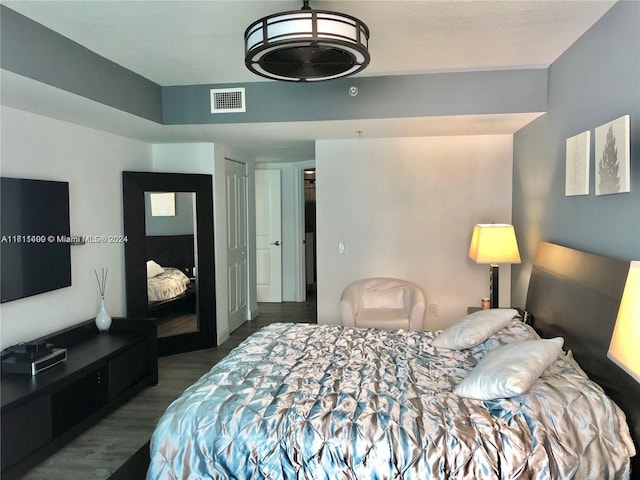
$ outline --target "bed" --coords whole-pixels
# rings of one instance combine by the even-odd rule
[[[164,303],[172,301],[185,295],[189,290],[191,285],[191,281],[184,272],[174,267],[163,267],[154,261],[150,259],[147,263],[148,276],[147,277],[147,295],[150,307],[152,307],[160,303]]]
[[[515,311],[507,309],[478,313],[443,332],[395,331],[349,328],[334,325],[274,324],[251,336],[173,402],[158,423],[151,442],[151,462],[146,479],[246,478],[319,479],[569,478],[584,479],[628,478],[635,447],[627,424],[635,422],[634,403],[621,398],[614,401],[575,363],[582,346],[572,335],[556,336],[564,327],[560,318],[548,314],[547,303],[539,300],[544,287],[554,275],[546,246],[562,257],[562,247],[544,243],[536,259],[526,308],[535,318],[534,328],[522,322]],[[627,400],[637,399],[638,383],[623,376],[611,395],[624,390]],[[606,332],[614,319],[593,317],[599,331]],[[590,286],[581,293],[589,297],[594,293]],[[516,388],[505,397],[504,389]]]
[[[194,267],[195,263],[194,250],[194,235],[170,235],[166,236],[146,236],[147,267],[147,295],[149,311],[156,312],[178,302],[193,301],[195,293],[194,282],[190,279],[195,276]]]

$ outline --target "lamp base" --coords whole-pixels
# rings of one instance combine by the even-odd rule
[[[499,266],[496,264],[490,264],[490,302],[491,308],[499,308]]]

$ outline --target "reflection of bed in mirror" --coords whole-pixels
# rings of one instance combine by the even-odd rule
[[[195,257],[194,239],[193,235],[146,236],[147,266],[147,286],[148,308],[149,315],[156,317],[158,321],[158,337],[197,331],[195,274],[194,267],[196,263]]]

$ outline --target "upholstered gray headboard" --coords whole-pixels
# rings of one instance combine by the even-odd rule
[[[629,267],[629,262],[593,254],[542,241],[538,248],[531,275],[525,309],[533,316],[533,326],[545,338],[561,336],[565,339],[564,349],[573,351],[574,357],[590,378],[602,386],[606,392],[625,412],[639,454],[640,426],[640,384],[609,359],[607,353]],[[632,478],[639,478],[638,454],[634,460]]]
[[[173,267],[189,274],[189,276],[193,275],[192,269],[197,264],[194,253],[194,234],[187,235],[149,236],[146,236],[146,256],[147,260],[153,260],[162,266],[167,267]]]

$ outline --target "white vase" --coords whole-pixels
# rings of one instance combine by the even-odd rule
[[[95,319],[95,323],[97,327],[100,332],[107,332],[111,326],[112,320],[111,316],[107,312],[105,308],[104,301],[104,297],[101,297],[100,308],[98,313]]]

